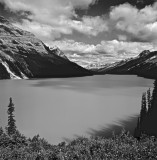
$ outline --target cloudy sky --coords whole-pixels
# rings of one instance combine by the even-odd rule
[[[0,15],[10,19],[13,24],[21,28],[32,32],[49,46],[57,46],[66,53],[67,56],[72,60],[82,65],[87,65],[91,63],[106,63],[115,61],[138,55],[142,50],[157,50],[157,0],[86,0],[0,0]]]

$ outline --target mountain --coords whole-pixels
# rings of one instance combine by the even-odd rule
[[[56,54],[56,55],[61,57],[67,60],[70,60],[65,56],[64,52],[63,52],[56,46],[49,48],[50,49],[52,53]]]
[[[107,65],[100,69],[95,70],[95,74],[132,74],[144,77],[151,78],[157,78],[157,51],[151,52],[147,50],[145,50],[136,57],[127,59],[122,61],[111,64],[107,64]]]
[[[91,72],[72,62],[65,56],[63,52],[56,47],[52,48],[50,48],[44,44],[41,40],[38,39],[31,33],[18,28],[13,25],[7,20],[3,17],[0,17],[0,79],[9,79],[14,78],[18,79],[29,78],[41,78],[62,77],[85,76],[92,75],[92,73]]]

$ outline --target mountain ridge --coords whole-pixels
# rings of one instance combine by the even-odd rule
[[[0,16],[0,79],[20,79],[29,78],[42,78],[65,77],[71,77],[88,76],[93,74],[89,71],[69,60],[59,48],[50,48],[40,40],[39,39],[35,37],[35,35],[27,31],[25,31],[13,25],[7,20],[4,17]]]
[[[95,74],[130,74],[141,76],[143,77],[156,79],[157,77],[157,51],[150,52],[149,50],[145,50],[142,52],[137,56],[133,58],[128,58],[128,59],[113,63],[113,64],[106,65],[106,66],[100,69],[96,70],[95,69]]]

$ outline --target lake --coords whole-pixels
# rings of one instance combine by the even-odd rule
[[[141,101],[142,93],[146,91],[149,87],[152,88],[154,80],[142,78],[131,75],[123,76],[125,75],[95,75],[97,76],[74,78],[58,78],[50,79],[28,80],[0,80],[0,123],[3,127],[7,125],[7,107],[9,103],[9,98],[12,97],[15,105],[15,116],[18,129],[24,134],[29,137],[31,137],[38,134],[46,139],[51,143],[56,144],[66,140],[70,140],[79,136],[83,136],[88,137],[92,135],[109,135],[112,130],[120,130],[124,127],[132,132],[136,124],[137,117],[140,112]]]

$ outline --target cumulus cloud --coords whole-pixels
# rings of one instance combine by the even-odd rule
[[[81,54],[90,53],[94,53],[96,52],[95,48],[96,50],[96,46],[94,45],[86,44],[82,42],[75,42],[74,40],[70,40],[66,39],[65,40],[59,41],[54,41],[50,43],[47,44],[50,46],[57,46],[62,50],[66,52],[78,53]]]
[[[151,6],[146,6],[146,7],[140,10],[133,6],[127,3],[125,4],[124,4],[114,7],[110,13],[110,19],[115,22],[116,22],[116,26],[115,24],[116,29],[123,31],[125,31],[133,35],[133,37],[142,41],[152,42],[157,41],[157,3],[153,3],[155,4]]]
[[[13,23],[14,26],[15,24],[15,26],[31,32],[32,33],[34,33],[38,38],[43,40],[44,42],[48,42],[53,40],[53,39],[61,37],[60,36],[60,34],[54,30],[56,29],[52,27],[52,26],[44,24],[41,24],[37,22],[31,22],[27,20],[23,20],[23,23],[22,24],[18,23]]]
[[[96,16],[98,17],[83,17],[82,19],[78,20],[73,20],[73,17],[77,18],[75,11],[76,8],[86,8],[91,4],[95,3],[97,1],[95,0],[43,0],[11,0],[0,0],[0,2],[5,4],[7,8],[15,12],[20,10],[29,11],[33,14],[28,15],[28,18],[32,21],[25,20],[24,19],[22,24],[18,24],[16,23],[20,28],[25,29],[32,32],[38,36],[40,38],[47,34],[52,36],[52,40],[61,36],[61,34],[72,34],[74,29],[75,30],[81,33],[91,36],[95,36],[99,34],[100,32],[107,31],[107,25],[105,21],[102,17]],[[42,29],[41,33],[36,31],[39,31],[39,29]]]
[[[143,50],[148,50],[152,51],[157,50],[157,49],[156,45],[152,43],[138,42],[130,42],[114,40],[110,41],[101,41],[101,43],[96,45],[84,44],[86,43],[78,42],[73,41],[75,40],[70,40],[64,39],[66,40],[58,41],[54,41],[53,43],[49,44],[49,46],[53,46],[55,45],[65,52],[68,57],[68,58],[77,63],[80,65],[86,66],[93,63],[97,63],[104,64],[112,62],[117,62],[115,61],[121,60],[139,55]]]
[[[55,41],[47,45],[52,46],[56,45],[57,46],[64,51],[71,51],[82,54],[88,53],[97,54],[107,54],[113,56],[118,56],[118,54],[124,55],[124,57],[128,56],[129,57],[134,55],[135,56],[137,55],[144,50],[148,50],[152,51],[157,49],[156,45],[152,43],[138,42],[130,42],[114,40],[110,41],[101,41],[101,43],[96,45],[83,43],[81,42],[75,42],[74,40],[70,40],[64,39],[66,40],[59,41]]]
[[[103,17],[97,16],[96,17],[84,16],[82,19],[82,21],[76,21],[74,20],[70,22],[70,26],[77,31],[78,31],[85,34],[89,35],[96,36],[100,33],[104,31],[108,31],[109,27],[108,29],[107,21],[106,23],[105,20]]]
[[[146,43],[142,42],[127,42],[115,40],[111,40],[113,41],[102,41],[100,45],[99,43],[96,47],[97,51],[100,52],[100,51],[102,52],[104,51],[115,56],[115,58],[121,57],[123,59],[131,57],[136,56],[141,52],[144,50],[148,50],[152,51],[156,49],[157,49],[157,46],[156,48],[155,44]]]

